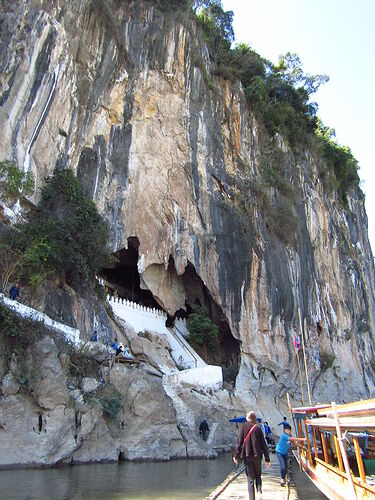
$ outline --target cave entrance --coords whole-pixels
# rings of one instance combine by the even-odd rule
[[[154,298],[152,292],[148,290],[143,290],[140,286],[140,278],[137,266],[139,255],[138,251],[139,245],[139,240],[135,237],[128,237],[128,249],[124,248],[115,253],[116,262],[110,267],[102,269],[101,276],[105,281],[107,287],[112,295],[116,295],[121,298],[129,300],[148,307],[161,309],[159,305]]]
[[[220,306],[215,302],[207,288],[197,273],[194,266],[189,261],[182,276],[183,283],[186,293],[186,311],[180,310],[176,312],[175,317],[183,317],[187,318],[192,311],[194,305],[202,306],[213,323],[217,325],[219,329],[219,342],[217,352],[211,352],[201,346],[194,344],[194,347],[200,356],[209,364],[223,365],[232,368],[236,371],[238,367],[240,352],[240,345],[238,340],[233,337],[227,320]]]
[[[194,305],[202,306],[213,323],[219,327],[219,341],[217,351],[212,352],[199,345],[192,343],[193,347],[208,364],[214,364],[229,367],[235,371],[238,367],[238,362],[240,354],[240,345],[238,340],[233,337],[226,318],[221,308],[212,297],[208,289],[197,273],[194,267],[189,261],[183,274],[178,277],[173,257],[170,256],[168,267],[158,277],[161,281],[164,276],[174,277],[183,291],[182,294],[185,298],[185,307],[176,311],[173,316],[169,315],[165,326],[172,327],[176,318],[187,318],[192,311]],[[128,237],[128,248],[124,248],[115,253],[116,261],[113,265],[102,269],[101,277],[104,279],[106,286],[111,294],[151,308],[163,309],[160,296],[157,301],[152,292],[141,288],[141,281],[137,266],[139,258],[139,240],[135,237]]]

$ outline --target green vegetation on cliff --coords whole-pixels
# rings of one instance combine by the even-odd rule
[[[26,390],[30,384],[38,379],[38,373],[36,369],[29,366],[25,357],[26,350],[42,337],[45,332],[45,327],[42,323],[19,317],[0,303],[0,348],[7,365],[13,359],[15,363],[16,367],[14,374],[15,379],[20,385],[23,390]]]
[[[218,326],[214,324],[208,316],[204,308],[195,305],[192,312],[187,319],[187,325],[190,340],[199,345],[204,346],[205,352],[207,348],[211,352],[216,352],[218,345],[218,339],[219,331]]]
[[[319,146],[326,161],[328,167],[328,172],[320,172],[323,179],[331,174],[334,174],[333,187],[337,190],[344,205],[347,203],[346,194],[351,187],[359,185],[358,162],[353,156],[349,147],[341,146],[334,141],[335,131],[329,127],[325,127],[318,118],[315,132],[319,142]]]
[[[55,174],[43,188],[40,201],[26,223],[18,225],[3,236],[2,246],[7,253],[11,264],[16,264],[15,272],[30,283],[34,287],[44,284],[48,279],[58,276],[74,287],[84,286],[90,282],[94,283],[95,274],[104,264],[108,258],[107,244],[108,232],[107,225],[102,219],[93,201],[83,194],[78,180],[70,169]]]
[[[17,198],[20,196],[31,196],[34,191],[34,178],[31,172],[23,173],[12,161],[4,160],[0,162],[0,188],[6,198]]]
[[[297,54],[289,53],[280,57],[276,65],[263,58],[247,44],[238,44],[232,48],[235,38],[232,24],[233,18],[233,11],[224,11],[221,0],[153,0],[162,11],[177,9],[181,12],[188,12],[201,28],[211,58],[211,72],[233,81],[240,80],[250,108],[271,138],[278,133],[283,136],[291,149],[295,152],[301,151],[301,147],[307,147],[321,156],[325,164],[320,173],[323,180],[330,180],[324,184],[326,188],[337,190],[344,205],[346,204],[346,196],[349,189],[359,186],[358,165],[349,148],[338,145],[334,138],[334,131],[324,127],[316,114],[318,107],[316,103],[310,101],[311,96],[329,79],[326,75],[308,75],[303,72],[301,61]]]

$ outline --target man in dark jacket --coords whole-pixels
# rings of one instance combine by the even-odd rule
[[[20,292],[20,287],[18,282],[14,285],[13,285],[9,291],[10,299],[14,300],[19,296]]]
[[[261,464],[263,454],[266,462],[266,468],[270,467],[270,461],[269,454],[262,430],[257,424],[255,412],[251,411],[246,414],[246,421],[241,428],[239,433],[236,447],[233,459],[234,463],[238,463],[239,458],[243,458],[246,468],[246,472],[248,483],[249,500],[255,500],[254,481],[258,495],[258,499],[262,500],[262,485],[261,476],[262,468]]]
[[[207,422],[205,418],[200,424],[199,429],[199,434],[203,435],[202,436],[202,438],[205,442],[207,439],[207,435],[209,431],[209,427]]]

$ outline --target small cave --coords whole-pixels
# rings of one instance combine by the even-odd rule
[[[240,345],[238,340],[233,337],[227,320],[221,308],[213,299],[209,291],[197,273],[192,263],[188,262],[184,274],[179,277],[185,292],[185,307],[178,310],[172,316],[168,315],[166,323],[167,328],[173,326],[175,318],[187,318],[192,311],[192,307],[196,304],[204,307],[212,322],[219,327],[219,343],[217,351],[214,353],[204,349],[204,347],[194,344],[193,347],[208,364],[214,364],[228,367],[235,371],[238,367],[238,363],[240,352]],[[137,266],[139,258],[139,239],[131,236],[128,240],[128,249],[122,249],[115,254],[116,260],[112,266],[102,269],[101,276],[104,280],[108,293],[137,303],[151,308],[162,309],[150,290],[143,290],[140,285],[141,281]],[[170,256],[168,268],[165,272],[177,276],[173,257]]]
[[[38,419],[38,429],[39,433],[41,433],[43,428],[43,416],[40,412],[39,414]]]

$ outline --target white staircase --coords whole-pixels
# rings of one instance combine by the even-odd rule
[[[166,327],[167,314],[163,311],[157,309],[144,306],[128,300],[107,296],[107,300],[116,315],[131,325],[137,333],[143,332],[147,330],[154,332],[167,337],[171,350],[171,356],[177,365],[181,365],[186,369],[202,367],[207,366],[203,360],[188,343],[181,332],[181,326],[170,328]]]
[[[171,328],[167,328],[170,334],[178,343],[180,347],[185,353],[184,358],[182,363],[179,363],[186,369],[202,367],[206,366],[205,362],[189,344],[176,326]],[[172,356],[173,358],[173,351]]]
[[[5,306],[24,318],[34,321],[42,322],[46,326],[58,332],[62,333],[67,341],[76,345],[80,344],[80,331],[77,329],[51,319],[49,316],[21,303],[16,300],[12,300],[6,297],[1,292],[0,296],[0,300]]]
[[[131,325],[138,334],[147,330],[163,335],[167,338],[171,349],[171,355],[176,365],[182,365],[185,369],[181,371],[177,369],[169,374],[164,374],[163,379],[163,383],[175,386],[181,383],[193,387],[208,389],[219,389],[222,385],[222,370],[220,366],[207,365],[203,360],[188,343],[184,337],[183,331],[186,326],[183,321],[178,320],[173,328],[166,327],[167,316],[165,312],[153,308],[149,308],[127,300],[107,296],[107,300],[116,315]]]

